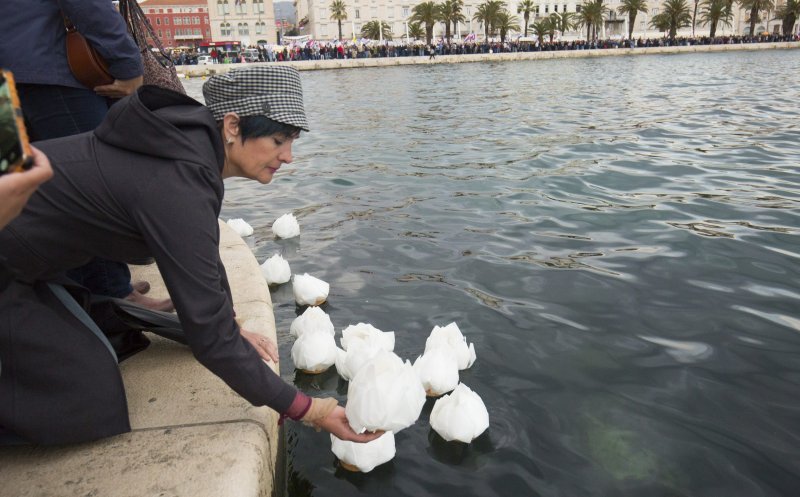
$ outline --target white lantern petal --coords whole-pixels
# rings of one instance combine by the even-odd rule
[[[326,370],[335,363],[337,349],[333,336],[325,332],[310,332],[302,335],[296,340],[292,347],[291,352],[292,357],[295,367],[309,373],[320,373]]]
[[[269,258],[260,266],[263,275],[268,285],[282,284],[288,282],[291,277],[291,272],[289,264],[280,254],[275,254]]]
[[[311,331],[320,331],[325,332],[333,336],[335,335],[335,329],[329,316],[321,308],[313,306],[309,306],[302,314],[294,319],[290,326],[290,334],[295,337],[299,337],[306,332]]]
[[[239,218],[228,219],[227,223],[239,236],[244,237],[252,235],[254,232],[253,228],[245,221]]]
[[[328,297],[329,289],[329,284],[306,273],[302,275],[295,275],[293,278],[293,291],[295,299],[298,305],[307,305],[314,306],[323,304]]]
[[[469,443],[484,432],[489,426],[489,416],[485,405],[479,395],[462,383],[450,394],[442,397],[436,401],[430,415],[430,425],[442,438],[448,441],[458,441]]]
[[[286,239],[298,236],[300,232],[300,228],[296,218],[292,213],[288,213],[279,217],[272,225],[272,230],[274,235],[280,238]]]
[[[339,439],[331,434],[332,451],[337,457],[344,468],[350,470],[357,470],[365,473],[371,471],[377,466],[385,463],[394,458],[396,453],[395,438],[393,432],[387,431],[380,437],[370,442],[364,443],[360,443],[345,441]]]

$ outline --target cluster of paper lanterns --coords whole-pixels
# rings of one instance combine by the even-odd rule
[[[349,383],[345,408],[349,424],[355,432],[386,431],[380,438],[366,444],[343,441],[331,434],[332,450],[343,468],[366,473],[395,457],[395,433],[413,425],[419,417],[427,397],[437,397],[430,418],[431,428],[446,440],[469,443],[489,427],[488,412],[480,396],[459,381],[459,370],[470,368],[476,359],[474,344],[468,344],[456,323],[434,327],[426,341],[424,351],[413,364],[394,353],[395,333],[380,331],[370,324],[360,323],[343,328],[339,349],[335,341],[335,329],[330,318],[319,306],[328,299],[329,284],[308,274],[292,276],[288,262],[277,253],[261,265],[263,275],[269,285],[283,284],[292,279],[294,297],[298,305],[309,307],[291,323],[290,334],[296,339],[290,352],[296,368],[311,374],[318,374],[335,365],[338,374]],[[290,238],[299,235],[299,224],[291,213],[279,217],[272,225],[273,234],[281,238]],[[227,223],[242,236],[249,236],[254,230],[242,219],[231,219]]]

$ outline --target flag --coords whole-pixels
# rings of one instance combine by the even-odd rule
[[[475,40],[476,39],[476,35],[475,33],[471,33],[465,37],[463,41],[466,42],[470,42]]]

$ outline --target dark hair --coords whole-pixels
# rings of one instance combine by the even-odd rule
[[[262,115],[254,115],[250,116],[245,116],[240,118],[239,126],[241,131],[242,142],[250,138],[258,138],[277,134],[289,138],[295,138],[299,136],[301,128],[292,125],[279,122]]]

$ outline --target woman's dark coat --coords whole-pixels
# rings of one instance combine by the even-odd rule
[[[65,270],[80,266],[96,256],[126,262],[154,256],[196,358],[252,404],[286,412],[297,391],[278,377],[242,337],[235,322],[230,291],[220,258],[218,218],[224,191],[221,173],[225,157],[220,133],[209,110],[191,98],[155,87],[145,87],[114,105],[97,131],[35,144],[49,156],[56,175],[33,195],[23,213],[0,233],[0,258],[17,277],[0,296],[0,425],[38,443],[57,443],[95,438],[129,430],[124,393],[118,370],[107,350],[51,297],[41,282],[56,278]]]

